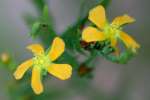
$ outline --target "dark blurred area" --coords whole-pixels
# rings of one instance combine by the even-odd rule
[[[102,58],[98,58],[98,60],[94,62],[97,66],[94,70],[94,75],[93,79],[89,80],[83,79],[75,79],[77,78],[72,79],[73,84],[67,84],[67,82],[61,82],[57,80],[50,81],[46,80],[45,89],[51,90],[51,87],[58,87],[56,89],[52,89],[51,93],[54,90],[61,89],[68,95],[62,96],[64,97],[56,100],[150,100],[150,95],[149,97],[150,89],[150,64],[149,60],[150,52],[149,53],[150,47],[149,48],[150,38],[149,40],[150,34],[148,35],[150,22],[149,18],[150,14],[149,12],[150,6],[149,7],[150,0],[112,0],[108,7],[106,12],[108,17],[110,21],[115,17],[119,15],[127,14],[133,16],[137,21],[133,24],[129,25],[125,27],[125,31],[136,39],[140,44],[141,48],[136,56],[127,64],[122,65],[113,63]],[[32,5],[31,0],[0,0],[0,7],[1,5],[0,14],[0,52],[9,52],[15,59],[18,63],[31,56],[25,48],[27,44],[41,42],[38,40],[32,40],[29,35],[29,28],[25,24],[23,18],[23,14],[27,12],[35,15],[36,16],[38,15],[36,9]],[[58,33],[59,34],[66,29],[70,25],[75,22],[81,12],[80,7],[83,0],[49,0],[48,4],[51,12],[53,16],[55,24],[55,28]],[[12,78],[12,74],[3,68],[0,71],[0,96],[1,100],[11,100],[8,95],[6,88]],[[88,3],[92,2],[92,0],[87,0]],[[76,83],[77,80],[81,83]]]

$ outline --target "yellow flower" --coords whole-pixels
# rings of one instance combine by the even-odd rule
[[[124,32],[122,31],[122,27],[120,26],[122,26],[129,23],[133,23],[135,20],[131,17],[127,15],[119,16],[114,19],[112,23],[108,23],[106,18],[105,11],[104,7],[100,5],[94,8],[89,12],[89,16],[88,19],[98,27],[99,28],[97,28],[90,26],[89,26],[83,30],[82,37],[83,40],[87,42],[100,41],[106,40],[106,39],[111,41],[111,45],[112,47],[116,47],[117,43],[118,38],[119,39],[122,40],[126,47],[130,49],[134,52],[136,52],[136,49],[141,47],[140,46],[137,42],[136,44],[136,42],[133,38]]]
[[[1,62],[5,64],[9,62],[10,58],[9,54],[4,52],[4,54],[3,52],[0,56],[0,60],[3,61]]]
[[[65,45],[63,41],[63,40],[58,37],[56,37],[53,41],[52,45],[49,52],[46,53],[41,45],[37,44],[33,44],[28,46],[27,49],[31,50],[33,52],[34,56],[34,57],[26,61],[20,65],[17,69],[14,74],[14,77],[18,80],[22,78],[25,73],[29,68],[33,67],[32,73],[31,86],[33,90],[36,94],[39,94],[43,92],[43,86],[41,82],[42,70],[46,71],[56,77],[60,79],[61,80],[65,80],[71,77],[72,71],[72,67],[68,64],[56,64],[52,62],[59,58],[63,52],[64,52],[65,47]]]

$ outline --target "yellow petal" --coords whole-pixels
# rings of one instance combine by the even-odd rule
[[[82,39],[87,42],[100,41],[106,40],[105,39],[105,34],[104,36],[103,32],[101,32],[97,29],[93,27],[88,27],[84,29],[82,35]]]
[[[134,50],[135,49],[140,48],[140,45],[130,36],[124,32],[121,32],[120,35],[121,40],[124,42],[127,48],[130,48]]]
[[[71,77],[72,73],[72,67],[70,65],[66,64],[50,64],[52,65],[48,66],[47,71],[48,69],[48,72],[59,79],[64,80],[65,80]]]
[[[92,9],[89,13],[89,20],[95,24],[96,25],[98,26],[96,27],[100,27],[98,28],[103,29],[104,26],[106,22],[106,19],[105,10],[103,6],[100,5]]]
[[[136,20],[135,19],[125,14],[126,15],[116,17],[113,21],[112,23],[113,25],[117,25],[120,26],[125,24],[132,23]]]
[[[111,38],[111,45],[112,47],[116,47],[117,43],[117,39],[115,38]]]
[[[60,55],[61,57],[62,52],[63,53],[65,49],[65,43],[64,42],[61,38],[57,37],[53,40],[53,41],[49,54],[50,60],[52,61],[56,60]]]
[[[39,44],[33,44],[28,46],[27,45],[27,49],[31,50],[35,55],[39,55],[44,53],[44,48]]]
[[[28,60],[24,62],[20,65],[19,66],[16,70],[14,74],[15,79],[19,80],[20,79],[21,79],[27,70],[31,67],[33,63],[32,59],[31,59],[29,60]]]
[[[115,50],[114,54],[117,56],[119,56],[120,52],[119,48],[118,47],[118,43],[117,39],[112,37],[111,40],[111,46],[116,49]]]
[[[42,69],[38,68],[38,66],[34,66],[32,72],[31,86],[33,90],[36,94],[41,94],[43,91],[43,86],[41,82],[41,70]]]

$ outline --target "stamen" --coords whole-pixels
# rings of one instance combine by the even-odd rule
[[[33,64],[36,66],[41,67],[39,68],[45,69],[49,64],[50,66],[51,62],[48,56],[43,54],[44,55],[39,55],[34,57],[33,60]]]

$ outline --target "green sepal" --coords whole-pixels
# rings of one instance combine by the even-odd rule
[[[40,22],[35,22],[32,27],[30,34],[32,38],[35,38],[37,34],[40,30]]]
[[[125,64],[135,55],[131,50],[127,49],[126,51],[119,56],[119,63]]]
[[[126,64],[135,54],[129,50],[127,50],[123,52],[119,55],[105,54],[101,52],[96,51],[98,55],[103,57],[110,61],[117,63],[124,64]]]
[[[45,5],[43,9],[43,13],[42,17],[45,22],[49,21],[49,10],[47,5]]]

